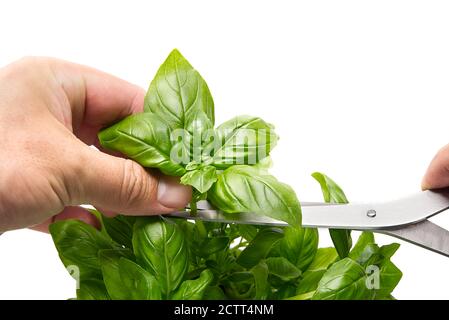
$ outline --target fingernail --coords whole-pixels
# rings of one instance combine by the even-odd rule
[[[191,198],[192,191],[190,186],[180,184],[179,179],[175,177],[161,176],[159,180],[157,196],[157,199],[160,204],[168,208],[172,208],[176,209],[185,207],[187,205]]]
[[[421,182],[421,187],[422,191],[428,190],[429,188],[429,186],[427,182],[426,178],[423,178]]]

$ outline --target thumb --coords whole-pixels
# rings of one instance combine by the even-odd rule
[[[431,162],[426,172],[422,181],[422,190],[430,189],[443,188],[449,186],[449,145],[445,145],[436,155]]]
[[[157,214],[168,213],[184,207],[191,200],[191,187],[179,184],[179,178],[166,176],[147,171],[137,163],[131,160],[112,156],[86,146],[84,156],[86,161],[80,162],[89,164],[80,169],[81,174],[78,178],[81,202],[88,203],[106,210],[126,214],[136,215]]]

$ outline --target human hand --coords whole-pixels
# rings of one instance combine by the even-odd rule
[[[439,150],[431,162],[426,172],[422,181],[422,190],[432,189],[436,189],[440,188],[449,187],[449,144]]]
[[[77,218],[92,224],[97,221],[90,213],[77,205],[91,204],[110,214],[118,213],[138,215],[168,213],[187,204],[191,196],[191,188],[180,184],[178,180],[147,171],[135,162],[96,150],[88,145],[98,146],[97,134],[99,129],[129,115],[143,110],[144,91],[138,87],[115,77],[87,67],[49,58],[25,58],[0,69],[0,231],[33,226],[39,230],[46,230],[51,221],[68,218]]]

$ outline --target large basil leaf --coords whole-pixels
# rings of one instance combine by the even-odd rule
[[[345,258],[333,264],[324,274],[319,283],[315,293],[312,298],[314,300],[319,300],[323,299],[328,300],[358,300],[371,299],[373,296],[373,291],[368,289],[366,283],[366,276],[364,268],[350,258]]]
[[[159,283],[157,279],[137,264],[130,260],[123,258],[119,259],[119,272],[123,287],[122,290],[127,294],[125,299],[134,300],[160,300],[162,297]]]
[[[163,297],[167,298],[181,283],[188,269],[188,250],[184,235],[177,224],[167,219],[159,217],[139,217],[136,221],[134,226],[133,241],[133,248],[139,264],[151,273],[157,279],[160,284]]]
[[[270,257],[265,260],[269,270],[269,274],[285,282],[290,281],[296,279],[301,275],[301,271],[297,267],[284,257]]]
[[[130,216],[118,215],[112,218],[107,217],[102,214],[102,222],[105,229],[107,233],[113,240],[119,244],[124,246],[124,247],[132,249],[132,238],[133,226],[135,221],[135,217]]]
[[[120,247],[104,234],[99,231],[92,226],[78,220],[61,220],[50,225],[49,229],[60,257],[66,267],[73,265],[79,268],[80,280],[91,279],[101,279],[101,265],[98,256],[99,251],[103,249],[115,249]]]
[[[103,280],[109,295],[113,300],[118,300],[127,299],[127,292],[123,290],[123,286],[121,278],[119,272],[119,262],[120,258],[125,257],[129,257],[133,254],[127,249],[106,249],[104,250],[100,250],[98,255],[102,270]]]
[[[292,225],[299,226],[301,223],[301,211],[299,202],[292,188],[285,184],[280,182],[272,176],[267,174],[263,174],[256,168],[244,165],[238,165],[226,169],[223,173],[218,176],[218,180],[208,192],[208,200],[217,208],[225,212],[229,213],[252,212],[284,221]]]
[[[161,293],[158,282],[152,275],[130,260],[126,259],[130,254],[127,250],[102,250],[99,255],[102,266],[104,282],[110,297],[114,300],[138,300],[161,299]]]
[[[140,113],[132,115],[113,125],[101,131],[98,136],[100,142],[103,147],[120,152],[139,163],[145,167],[158,168],[165,174],[175,176],[182,176],[185,172],[185,168],[181,165],[182,159],[175,159],[172,155],[172,144],[170,127],[167,125],[166,120],[157,115],[148,113]]]
[[[320,184],[325,202],[332,203],[349,203],[342,189],[331,179],[327,176],[318,172],[311,174]],[[347,257],[352,246],[351,230],[335,229],[329,229],[330,235],[340,257],[341,258]]]
[[[313,260],[318,248],[318,229],[297,227],[286,227],[284,230],[284,237],[280,243],[280,252],[282,256],[286,258],[298,268],[304,272]]]
[[[240,254],[237,259],[236,262],[242,266],[248,268],[255,266],[260,260],[265,258],[268,254],[271,249],[278,241],[282,239],[284,235],[282,229],[276,228],[265,228],[261,230],[256,236],[249,244]]]
[[[274,127],[264,121],[260,118],[251,116],[243,115],[245,116],[238,116],[227,121],[216,128],[214,138],[205,146],[203,152],[207,153],[207,158],[211,157],[212,164],[220,169],[224,169],[230,166],[238,164],[246,164],[253,165],[268,156],[270,152],[276,145],[278,138],[274,131]]]
[[[176,300],[199,300],[203,298],[203,295],[206,289],[213,279],[213,274],[210,270],[206,269],[200,275],[198,279],[191,280],[187,280],[182,283],[177,291],[172,295],[171,299]]]
[[[207,192],[215,182],[217,179],[216,167],[212,166],[206,166],[190,171],[189,171],[181,177],[181,183],[186,185],[190,185],[192,186],[201,193]]]
[[[185,129],[190,128],[189,132],[193,133],[196,127],[204,127],[204,122],[211,122],[208,126],[213,127],[214,123],[214,105],[212,97],[206,83],[199,73],[194,69],[178,50],[174,49],[169,55],[165,61],[160,67],[155,77],[151,83],[145,98],[144,111],[154,113],[164,118],[168,125],[172,129]]]

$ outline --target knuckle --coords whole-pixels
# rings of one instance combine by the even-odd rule
[[[122,202],[132,207],[143,201],[151,201],[152,191],[151,193],[152,185],[152,180],[146,178],[144,169],[134,161],[127,159],[123,160],[123,177],[121,191]]]

